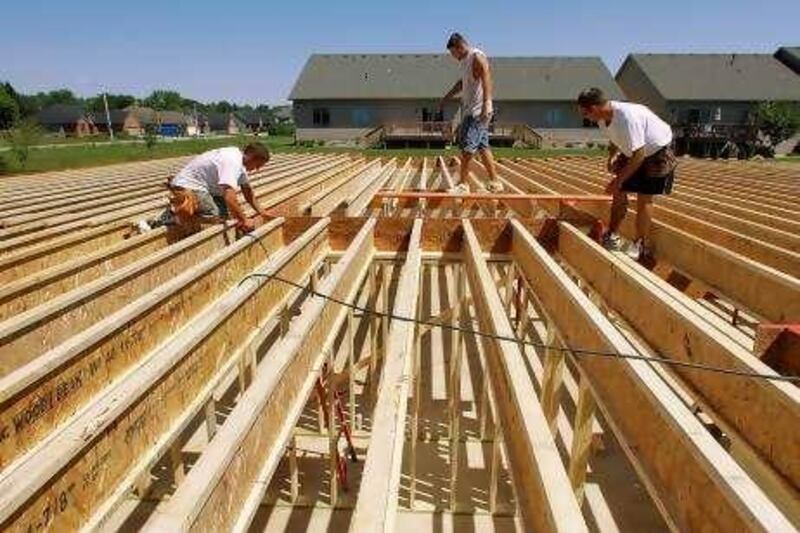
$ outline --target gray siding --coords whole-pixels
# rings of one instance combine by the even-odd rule
[[[423,120],[423,108],[434,112],[439,101],[433,100],[383,100],[296,100],[293,105],[294,120],[297,128],[320,128],[313,123],[314,109],[326,109],[330,117],[329,128],[369,128],[392,123],[415,122]],[[536,128],[582,128],[582,119],[574,103],[570,101],[533,101],[529,102],[511,101],[499,101],[495,103],[497,116],[496,121],[502,123],[524,123]],[[452,102],[445,108],[444,120],[452,120],[457,112],[458,106],[457,102]]]
[[[495,103],[496,111],[496,122],[501,123],[523,123],[535,128],[582,128],[583,120],[577,108],[576,104],[570,101],[556,102],[558,101],[538,102],[499,101]]]

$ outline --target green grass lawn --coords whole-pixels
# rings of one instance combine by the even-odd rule
[[[88,167],[117,163],[149,160],[195,154],[211,149],[224,146],[245,144],[255,138],[230,136],[223,138],[197,139],[174,141],[160,141],[150,150],[143,144],[119,144],[103,143],[85,146],[65,146],[30,149],[27,165],[23,169],[9,151],[0,152],[0,175],[6,175]],[[293,141],[291,137],[258,138],[276,152],[289,147]]]
[[[415,157],[445,155],[458,155],[458,150],[454,148],[445,150],[429,149],[362,149],[354,147],[302,147],[293,145],[293,138],[288,136],[275,136],[269,137],[231,136],[222,138],[196,139],[173,141],[162,140],[149,150],[144,144],[115,144],[106,142],[90,145],[48,147],[31,149],[27,165],[23,169],[9,151],[0,151],[0,175],[7,175],[89,167],[118,163],[149,160],[195,154],[218,147],[233,145],[241,146],[253,140],[264,142],[275,152],[360,153],[371,156],[388,157]],[[497,148],[493,151],[497,157],[548,157],[558,155],[599,155],[603,150],[581,150],[573,149],[545,150],[510,148]]]

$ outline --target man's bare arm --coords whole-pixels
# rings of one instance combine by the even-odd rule
[[[613,166],[614,160],[617,155],[619,151],[616,145],[611,142],[609,142],[608,148],[607,169],[609,173],[614,173]]]
[[[243,195],[245,199],[254,210],[258,213],[263,215],[265,212],[260,206],[256,198],[253,190],[250,185],[242,185],[241,187]]]
[[[439,105],[440,109],[444,107],[445,102],[450,99],[455,95],[462,91],[462,80],[457,80],[452,87],[444,96],[441,101]]]
[[[241,225],[246,226],[249,222],[238,200],[236,191],[231,187],[222,185],[223,197],[230,213]]]
[[[492,99],[493,87],[491,75],[488,61],[484,56],[478,55],[473,63],[473,76],[481,82],[483,90],[483,105],[481,115],[481,119],[485,122],[489,120],[489,104]]]

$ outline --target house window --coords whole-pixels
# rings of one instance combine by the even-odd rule
[[[562,113],[560,109],[551,109],[546,112],[545,120],[547,127],[559,127],[562,122]]]
[[[325,127],[329,126],[330,122],[330,114],[328,109],[324,108],[314,108],[313,111],[313,126]]]
[[[687,120],[689,124],[699,124],[701,120],[701,111],[698,109],[689,109],[687,112]]]
[[[428,108],[423,108],[421,113],[422,117],[422,122],[440,122],[444,121],[443,112],[437,109],[433,110]]]
[[[716,122],[721,122],[722,120],[722,111],[721,107],[716,107],[713,112],[713,120]]]

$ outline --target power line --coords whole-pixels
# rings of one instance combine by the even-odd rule
[[[800,383],[800,376],[789,376],[765,374],[730,368],[726,368],[672,359],[662,356],[656,352],[656,356],[650,356],[638,354],[625,354],[617,352],[548,344],[489,333],[470,328],[465,328],[450,324],[396,315],[357,305],[320,292],[314,289],[276,275],[259,272],[254,272],[247,275],[240,280],[239,285],[251,278],[263,278],[280,282],[295,287],[307,295],[316,296],[345,307],[367,314],[379,317],[464,333],[468,333],[479,337],[513,343],[548,350],[570,353],[579,356],[601,357],[644,361],[650,364],[657,363],[665,365],[740,377],[769,380],[779,382]],[[269,256],[269,253],[261,241],[251,234],[244,234],[257,242]]]

